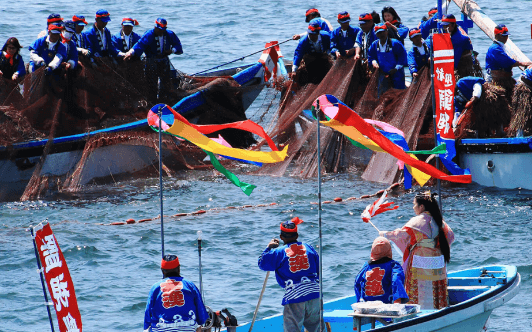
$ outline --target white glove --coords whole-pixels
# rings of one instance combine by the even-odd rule
[[[42,57],[38,57],[35,62],[37,65],[44,65],[45,62],[43,58]]]
[[[121,51],[119,51],[117,55],[120,57],[123,57],[127,54]]]

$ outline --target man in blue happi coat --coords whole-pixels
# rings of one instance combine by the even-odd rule
[[[305,18],[306,16],[305,22],[308,23],[313,20],[317,20],[314,22],[318,22],[320,26],[322,31],[325,31],[330,33],[333,29],[331,23],[327,20],[321,17],[321,15],[318,10],[319,9],[313,8],[311,8],[306,11]],[[294,40],[298,40],[307,34],[307,32],[302,33],[294,35],[292,38]]]
[[[282,222],[280,226],[281,231],[280,238],[285,244],[279,247],[279,240],[275,238],[271,240],[259,258],[258,265],[261,270],[268,271],[275,271],[276,279],[279,285],[286,290],[282,300],[284,308],[283,315],[284,332],[302,331],[303,326],[309,332],[320,332],[320,317],[319,280],[319,256],[312,246],[298,241],[298,225],[304,221],[296,217],[289,221]]]
[[[508,39],[509,34],[508,29],[505,25],[501,24],[496,26],[494,29],[494,37],[495,39],[493,43],[489,48],[486,54],[486,65],[487,81],[490,82],[493,80],[506,79],[512,79],[512,68],[518,66],[528,66],[532,64],[532,62],[523,62],[512,59],[506,52],[504,46]]]
[[[149,96],[150,100],[154,101],[166,95],[171,86],[171,65],[168,56],[172,54],[183,54],[182,46],[178,37],[173,31],[167,29],[167,20],[163,18],[157,18],[154,28],[146,31],[139,41],[126,53],[124,59],[128,60],[135,56],[139,57],[144,52],[146,56],[146,75],[148,82]],[[160,85],[158,84],[160,79]]]
[[[461,58],[466,57],[472,57],[472,53],[473,47],[470,38],[462,33],[457,24],[456,19],[453,14],[447,14],[442,19],[441,24],[450,34],[453,47],[454,51],[454,68],[457,69],[459,65]]]
[[[45,74],[49,74],[53,71],[58,70],[61,64],[67,56],[65,47],[61,42],[61,32],[63,28],[58,25],[50,24],[48,27],[48,35],[38,39],[29,47],[30,55],[30,60],[29,64],[30,72],[33,72],[40,67],[45,66]]]
[[[383,237],[377,237],[373,243],[371,251],[370,260],[366,262],[360,271],[355,280],[354,288],[356,297],[356,302],[366,301],[381,301],[388,304],[395,303],[407,303],[409,299],[404,286],[405,280],[405,276],[401,264],[392,259],[392,251],[390,241]]]
[[[65,47],[66,51],[66,57],[63,62],[65,69],[70,70],[75,70],[78,66],[78,53],[75,42],[71,39],[75,33],[76,25],[74,21],[70,20],[64,22],[64,29],[62,33],[62,42]]]
[[[201,326],[209,317],[200,293],[196,286],[190,281],[180,276],[180,264],[177,255],[165,255],[161,261],[161,270],[163,274],[163,280],[155,283],[152,287],[150,291],[146,306],[144,321],[144,332],[161,332],[166,331],[179,332],[183,331],[192,332],[201,332]]]
[[[73,34],[72,39],[76,45],[77,51],[78,51],[78,55],[82,55],[86,57],[90,57],[90,52],[88,48],[89,43],[86,36],[82,33],[84,29],[88,24],[84,16],[80,15],[74,15],[71,20],[75,23],[76,27],[74,35]]]
[[[422,38],[420,29],[414,28],[409,31],[409,37],[413,44],[412,48],[410,50],[407,55],[408,66],[412,76],[413,80],[417,79],[419,71],[424,67],[429,65],[430,54],[430,50],[425,42]]]
[[[374,27],[373,16],[369,13],[364,13],[359,16],[359,24],[361,29],[360,33],[358,33],[356,41],[356,52],[355,59],[363,58],[366,59],[368,58],[368,53],[369,49],[373,42],[378,39],[374,31]]]
[[[486,81],[482,78],[470,76],[460,78],[456,84],[454,100],[455,113],[453,123],[453,127],[457,127],[456,126],[459,120],[461,114],[465,114],[465,112],[472,110],[474,105],[480,100],[482,93],[482,86]]]
[[[296,72],[304,56],[308,54],[311,55],[315,55],[319,56],[328,54],[330,49],[330,36],[328,32],[322,31],[321,27],[318,21],[315,19],[310,21],[307,32],[308,32],[299,42],[294,53],[293,67],[292,72]]]
[[[392,87],[396,89],[405,89],[405,76],[404,67],[408,66],[406,49],[398,40],[389,38],[388,37],[386,24],[378,24],[374,29],[378,38],[371,46],[368,53],[368,66],[372,66],[379,71],[379,81],[378,94],[379,96],[390,88]]]
[[[130,18],[122,18],[122,28],[120,32],[112,36],[112,41],[115,48],[120,51],[126,53],[140,40],[141,36],[133,31],[133,28],[139,24],[137,20]]]
[[[348,12],[342,12],[338,14],[338,22],[340,25],[340,27],[334,30],[331,34],[331,54],[337,58],[341,56],[348,57],[354,56],[356,49],[355,45],[357,37],[361,29],[357,27],[353,27],[349,24],[351,20]]]
[[[419,28],[421,32],[421,37],[426,40],[429,36],[432,29],[436,29],[437,27],[437,17],[435,14],[439,13],[437,7],[434,7],[429,10],[428,14],[428,18],[426,21],[422,21],[419,26]]]
[[[112,42],[112,36],[110,32],[106,27],[111,20],[109,12],[106,10],[101,9],[96,12],[95,23],[89,30],[83,33],[88,42],[88,48],[92,56],[97,58],[102,57],[109,57],[113,58],[119,56],[123,56],[123,53],[119,52],[114,46]]]

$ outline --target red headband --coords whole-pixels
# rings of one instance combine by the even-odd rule
[[[52,18],[47,20],[47,23],[61,22],[64,20],[60,17],[56,18]]]
[[[167,24],[163,24],[159,22],[156,20],[155,23],[162,28],[166,28],[167,26]]]
[[[369,14],[364,15],[366,16],[360,17],[359,16],[359,21],[364,21],[373,20],[373,16],[372,15],[368,13]]]
[[[374,31],[377,32],[377,31],[382,29],[384,32],[387,28],[386,25],[382,25],[378,26],[377,25],[374,27]]]
[[[497,36],[497,34],[501,34],[507,32],[508,32],[508,28],[505,26],[503,27],[501,28],[503,29],[498,29],[497,26],[494,30],[494,32]]]
[[[126,21],[131,21],[135,26],[139,25],[138,21],[134,19],[130,18],[123,18],[122,21],[123,24]]]
[[[416,30],[411,30],[409,33],[409,37],[412,37],[414,35],[419,34],[421,33],[420,29],[414,29]]]
[[[51,24],[49,25],[48,26],[48,31],[55,30],[61,30],[59,31],[63,30],[63,27],[61,26]]]
[[[280,228],[282,232],[293,233],[297,233],[297,225],[303,223],[303,220],[297,217],[295,217],[291,219],[291,223],[292,221],[296,226],[296,227],[292,229],[288,228],[285,228],[283,225],[283,223],[281,223]]]
[[[96,17],[97,18],[109,17],[111,15],[108,13],[106,14],[97,14]]]
[[[314,26],[310,25],[309,24],[308,29],[314,32],[322,30],[321,29],[321,27],[319,26]]]
[[[338,20],[350,19],[350,15],[349,14],[341,15],[339,13],[338,18]]]
[[[315,13],[319,13],[319,12],[316,8],[312,8],[308,10],[307,9],[305,16],[311,15],[311,14]]]
[[[82,19],[74,15],[72,19],[75,22],[82,22],[86,24],[88,24],[84,18]]]
[[[436,9],[434,9],[430,11],[429,10],[428,15],[429,15],[437,13],[439,11]]]
[[[163,258],[161,261],[161,268],[167,270],[171,270],[177,268],[179,265],[180,267],[179,259],[176,257],[177,258],[171,261],[165,261]]]
[[[454,18],[448,18],[446,17],[442,19],[442,22],[455,23],[456,23],[456,19]]]

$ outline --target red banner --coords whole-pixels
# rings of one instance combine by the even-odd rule
[[[42,228],[35,227],[35,241],[49,293],[55,308],[59,326],[60,332],[82,332],[82,325],[81,316],[78,307],[74,286],[66,262],[54,235],[49,224],[45,224]]]
[[[433,34],[434,60],[434,84],[436,104],[436,114],[437,132],[442,139],[454,139],[454,133],[452,129],[452,124],[454,116],[454,91],[455,87],[454,64],[454,52],[449,33]]]

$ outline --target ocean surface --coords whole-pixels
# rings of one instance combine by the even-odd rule
[[[99,225],[130,219],[155,218],[160,212],[158,178],[90,187],[74,198],[45,201],[0,203],[0,331],[46,331],[50,330],[28,226],[48,219],[67,261],[74,283],[85,331],[141,331],[146,300],[151,285],[160,279],[161,234],[158,220],[133,225],[115,226]],[[249,198],[214,171],[188,171],[164,180],[164,215],[207,209],[218,209],[195,217],[164,218],[165,252],[179,254],[183,276],[195,282],[199,282],[197,231],[203,231],[203,284],[206,304],[215,310],[227,308],[242,322],[251,321],[265,275],[257,266],[257,259],[271,238],[278,236],[280,222],[297,215],[306,222],[300,226],[301,240],[318,245],[317,208],[317,179],[303,180],[297,178],[242,175],[241,179],[259,186]],[[0,8],[0,43],[15,35],[25,47],[29,46],[44,27],[47,15],[56,11],[66,18],[74,14],[83,15],[90,21],[99,8],[110,10],[112,20],[108,26],[112,33],[118,32],[122,17],[133,17],[141,23],[135,29],[139,34],[152,27],[156,17],[165,17],[182,42],[185,54],[171,58],[175,67],[187,73],[195,73],[245,56],[262,49],[266,42],[288,40],[293,34],[305,31],[304,12],[311,7],[318,7],[323,16],[336,26],[336,14],[347,9],[355,19],[361,13],[393,5],[407,26],[414,27],[433,4],[429,2],[409,1],[378,1],[358,3],[350,1],[319,2],[315,1],[173,1],[2,1]],[[452,247],[451,271],[492,264],[516,265],[522,277],[521,291],[512,301],[495,310],[491,317],[488,331],[532,331],[532,191],[502,190],[469,185],[465,186],[444,186],[442,193],[444,218],[455,232],[456,240]],[[374,229],[360,220],[360,213],[373,199],[323,205],[323,267],[324,297],[325,301],[352,294],[354,278],[369,256],[372,241],[377,235]],[[497,23],[504,23],[510,28],[511,38],[524,53],[530,55],[530,1],[479,1],[478,5]],[[323,176],[323,200],[371,194],[387,186],[381,184],[364,182],[360,171],[349,174]],[[412,203],[414,192],[406,192],[392,198],[401,208],[375,217],[374,222],[383,231],[400,227],[413,216]],[[282,291],[271,275],[258,315],[260,319],[281,312]],[[469,32],[482,64],[491,41],[476,27]],[[280,46],[284,56],[290,60],[297,43],[293,40]],[[277,203],[267,207],[223,209],[232,206],[255,205]],[[235,64],[251,63],[258,59],[258,53]],[[458,16],[459,10],[453,3],[449,11]],[[22,54],[27,62],[29,56],[26,48]]]

